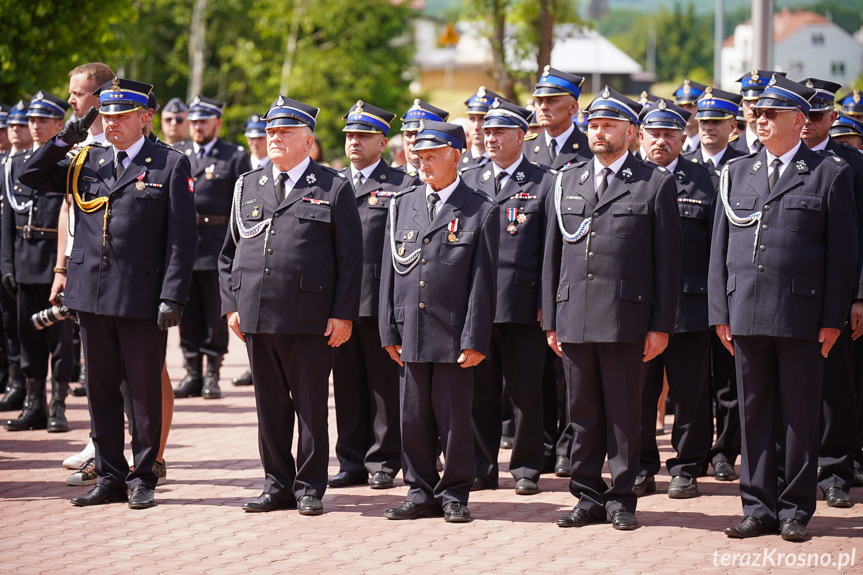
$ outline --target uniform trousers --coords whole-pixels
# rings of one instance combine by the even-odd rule
[[[741,436],[735,363],[734,358],[723,345],[714,331],[711,336],[711,393],[715,401],[716,437],[709,453],[710,463],[728,462],[733,465],[741,451]]]
[[[400,416],[402,443],[402,466],[405,483],[410,487],[406,500],[421,506],[435,504],[443,506],[450,502],[467,503],[470,490],[475,478],[474,445],[472,436],[471,413],[475,368],[463,368],[457,363],[407,363],[400,369]],[[438,473],[435,466],[439,451],[444,453],[445,462],[442,476]]]
[[[360,317],[358,322],[354,323],[351,338],[334,351],[333,374],[333,386],[338,437],[335,448],[340,470],[358,474],[384,472],[394,476],[401,468],[401,443],[399,421],[399,367],[382,347],[380,337],[377,317]]]
[[[151,489],[156,488],[157,478],[153,470],[160,442],[162,405],[161,374],[166,352],[167,331],[158,329],[155,319],[134,319],[78,312],[87,376],[88,398],[91,417],[91,435],[96,449],[96,469],[99,484],[112,488],[119,488],[125,485],[131,488],[142,484]],[[132,445],[135,467],[131,474],[123,452],[125,440],[124,429],[124,404],[120,386],[125,377],[132,404]]]
[[[656,438],[656,423],[657,403],[663,388],[663,374],[667,375],[670,396],[674,407],[674,421],[672,430],[671,443],[677,455],[666,462],[669,475],[696,478],[700,476],[711,445],[712,427],[709,398],[709,355],[711,331],[696,332],[676,333],[671,335],[666,350],[649,363],[643,395],[642,408],[640,475],[652,476],[659,472],[661,464]]]
[[[569,421],[568,405],[566,398],[566,383],[561,360],[553,350],[547,346],[542,377],[544,436],[544,450],[547,470],[552,471],[557,457],[569,457],[572,441],[572,431]]]
[[[52,305],[49,301],[51,284],[28,284],[18,283],[17,309],[20,320],[18,325],[20,346],[21,369],[24,377],[43,380],[47,378],[49,362],[53,379],[64,382],[70,382],[74,364],[73,331],[74,323],[70,320],[59,321],[43,330],[37,330],[30,319],[32,315]]]
[[[183,310],[183,315],[180,325],[180,342],[184,357],[190,359],[202,354],[213,356],[222,356],[228,352],[228,329],[226,320],[221,317],[221,301],[218,270],[195,270],[192,276],[188,299]]]
[[[329,445],[327,421],[328,417],[329,376],[333,361],[333,349],[327,343],[328,337],[318,335],[245,334],[255,393],[259,432],[259,450],[265,474],[264,492],[279,500],[292,501],[306,495],[322,498],[326,489]],[[291,452],[295,415],[298,421],[298,443],[296,462]]]
[[[506,398],[513,414],[513,447],[508,470],[516,481],[523,478],[537,482],[544,464],[543,441],[543,413],[541,379],[547,346],[545,334],[537,324],[494,323],[489,354],[475,369],[472,417],[477,478],[484,479],[498,477],[498,457],[502,428],[502,415],[501,398]],[[504,384],[508,393],[503,394]]]
[[[856,403],[854,343],[850,336],[851,332],[850,326],[846,325],[824,362],[824,377],[822,389],[820,436],[820,448],[818,454],[818,486],[825,491],[831,487],[837,487],[847,492],[852,488],[854,467],[854,449],[856,441],[856,433],[849,432],[858,428]]]
[[[7,356],[7,361],[11,363],[20,361],[20,346],[18,332],[18,310],[16,300],[12,298],[5,289],[0,289],[0,317],[2,320],[2,344]]]
[[[647,367],[643,360],[643,343],[563,343],[562,348],[564,369],[567,385],[567,395],[573,437],[571,461],[570,492],[580,499],[576,507],[584,509],[597,519],[605,519],[607,513],[622,509],[635,512],[637,499],[632,489],[638,473],[642,396]],[[612,482],[610,488],[602,478],[602,470],[607,455]]]
[[[767,525],[773,525],[785,518],[796,519],[805,525],[815,511],[821,393],[824,365],[820,350],[822,345],[815,340],[762,336],[734,336],[742,440],[740,488],[744,516],[753,516]]]

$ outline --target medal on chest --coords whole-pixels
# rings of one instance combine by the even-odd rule
[[[212,164],[206,168],[205,171],[205,179],[210,180],[212,180],[214,176],[215,164]]]
[[[454,219],[448,224],[448,228],[449,232],[447,238],[449,242],[454,243],[458,241],[458,238],[456,234],[458,226],[458,220]]]
[[[518,218],[517,214],[519,210],[516,208],[507,208],[507,220],[509,223],[506,229],[511,235],[517,234],[517,227],[515,224]],[[522,222],[518,219],[519,223]]]

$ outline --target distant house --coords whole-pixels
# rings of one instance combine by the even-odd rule
[[[784,8],[773,15],[773,34],[772,69],[787,72],[789,79],[797,80],[807,77],[814,77],[839,83],[846,87],[863,72],[863,47],[857,39],[827,18],[812,12],[802,10],[794,11]],[[731,36],[724,41],[721,54],[721,67],[722,89],[736,91],[739,87],[735,80],[753,68],[751,61],[754,35],[751,20],[738,25]]]
[[[442,89],[472,92],[478,85],[495,86],[491,75],[492,59],[490,45],[481,33],[480,22],[461,22],[454,25],[455,36],[446,34],[444,25],[432,19],[420,18],[414,22],[416,49],[415,63],[419,71],[418,90]],[[608,84],[625,93],[638,93],[657,80],[654,75],[645,73],[639,64],[597,32],[571,24],[560,24],[555,27],[555,39],[551,55],[551,67],[586,77],[583,92],[593,92],[592,80],[598,78],[600,86]],[[534,60],[526,59],[514,67],[540,75]],[[439,45],[442,38],[456,41],[450,46]]]

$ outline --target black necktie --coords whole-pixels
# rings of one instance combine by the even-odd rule
[[[549,151],[552,162],[556,157],[557,153],[556,146],[557,148],[557,143],[556,139],[552,138],[550,143],[549,146]]]
[[[760,142],[760,140],[756,140],[754,143],[754,144],[756,151],[756,152],[760,152],[763,147],[763,143]]]
[[[440,196],[436,193],[431,193],[427,198],[428,204],[428,209],[429,221],[430,223],[434,220],[436,204],[440,201]]]
[[[597,200],[601,200],[602,195],[604,194],[608,187],[608,177],[612,174],[612,170],[608,167],[604,167],[600,172],[602,176],[599,185],[595,191],[597,198]]]
[[[783,165],[780,159],[777,158],[772,161],[770,165],[772,170],[768,178],[768,190],[772,191],[776,184],[780,176],[780,167]]]
[[[354,189],[358,190],[362,184],[364,178],[362,173],[361,172],[357,172],[354,177],[353,179]]]
[[[706,162],[707,163],[709,167],[714,169],[716,168],[716,164],[714,162],[713,158],[708,158]]]
[[[288,177],[287,173],[281,172],[276,180],[275,189],[275,193],[277,205],[281,203],[285,198],[286,194],[285,187],[285,183]]]
[[[125,171],[126,168],[123,164],[124,160],[129,156],[125,151],[119,151],[117,155],[117,163],[115,173],[115,180],[119,180]]]
[[[495,177],[495,195],[499,194],[501,189],[501,182],[508,174],[504,171],[500,171]]]

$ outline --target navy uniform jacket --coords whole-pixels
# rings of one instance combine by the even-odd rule
[[[856,271],[856,288],[854,296],[854,300],[863,300],[863,153],[858,149],[846,144],[840,144],[830,137],[825,149],[829,152],[839,156],[847,162],[851,170],[853,185],[853,190],[857,212],[858,240],[858,259]]]
[[[382,346],[402,345],[401,360],[408,362],[455,363],[462,350],[469,349],[488,355],[495,309],[496,275],[499,233],[498,207],[488,196],[471,188],[461,181],[430,224],[428,220],[426,185],[407,191],[396,199],[395,249],[398,253],[404,246],[404,258],[418,249],[417,265],[403,276],[394,271],[389,237],[391,226],[387,221],[387,237],[383,254],[384,268],[381,280],[379,325]],[[457,219],[456,242],[449,241],[449,224]],[[397,263],[400,272],[407,267]]]
[[[352,187],[338,172],[311,161],[306,171],[283,201],[276,206],[272,166],[268,165],[242,175],[242,193],[232,212],[231,230],[225,238],[219,262],[222,315],[238,310],[241,332],[296,335],[323,335],[329,318],[353,321],[358,320],[363,257],[363,244],[360,220]],[[239,235],[238,218],[247,229],[271,219],[271,224],[255,237],[243,238]]]
[[[196,230],[193,188],[188,160],[181,154],[164,145],[155,145],[145,138],[143,146],[117,182],[114,177],[114,152],[112,146],[91,146],[77,181],[79,191],[84,201],[102,197],[109,197],[106,236],[103,243],[104,207],[88,214],[75,206],[74,244],[67,261],[67,281],[64,304],[77,311],[127,318],[156,319],[160,300],[186,303],[195,255]],[[69,147],[56,145],[55,138],[39,148],[25,165],[19,177],[19,182],[46,193],[65,189],[70,160],[64,159]]]
[[[218,139],[206,157],[198,159],[194,157],[193,143],[189,140],[177,143],[174,147],[189,157],[195,188],[195,202],[197,214],[201,216],[217,216],[227,218],[230,214],[234,185],[240,175],[251,170],[250,157],[243,147],[228,143]],[[224,224],[216,225],[202,224],[198,226],[198,244],[194,270],[216,270],[218,266],[218,256],[228,230],[227,219]]]
[[[490,159],[486,156],[474,156],[471,148],[468,148],[462,155],[460,163],[460,169],[464,169],[473,166],[483,165],[489,163]]]
[[[548,196],[553,191],[554,173],[548,168],[534,164],[524,157],[499,194],[495,197],[494,184],[494,170],[491,164],[469,168],[461,173],[466,184],[491,196],[499,205],[499,242],[495,323],[537,324],[537,310],[541,305],[541,280],[546,221],[546,204]],[[510,224],[508,217],[511,209],[516,209],[515,233],[511,234],[507,229]],[[519,223],[517,218],[523,214],[524,223]]]
[[[52,284],[54,277],[53,268],[56,262],[57,242],[57,225],[58,217],[64,198],[65,188],[38,193],[34,190],[18,182],[16,178],[21,171],[23,164],[31,157],[32,151],[28,150],[7,158],[0,162],[0,191],[2,191],[2,252],[0,252],[0,267],[2,274],[13,273],[17,282],[27,284]],[[11,194],[18,205],[22,207],[28,202],[32,203],[32,207],[20,213],[15,210],[9,200],[9,190],[6,186],[5,172],[11,167],[10,180]],[[24,226],[31,226],[29,233],[31,239],[25,239]]]
[[[359,313],[359,317],[377,317],[382,267],[382,256],[385,238],[385,229],[389,211],[389,206],[392,196],[378,195],[379,191],[385,194],[394,194],[412,185],[420,185],[420,179],[409,176],[406,172],[389,167],[385,161],[381,161],[372,173],[354,193],[362,225],[363,245],[363,269]],[[351,168],[340,171],[347,180],[351,178]],[[385,265],[391,265],[388,260]]]
[[[708,168],[689,162],[680,157],[673,173],[677,182],[677,199],[683,243],[680,291],[674,332],[706,331],[710,329],[708,318],[708,303],[707,296],[710,247],[717,196],[718,180]]]
[[[772,191],[768,192],[768,170],[766,150],[729,163],[729,206],[739,218],[761,211],[761,222],[748,227],[738,227],[729,222],[722,205],[717,203],[710,263],[709,284],[710,324],[730,324],[732,334],[817,339],[820,327],[842,329],[851,302],[857,254],[857,229],[850,168],[844,160],[830,153],[812,152],[803,143]],[[756,242],[756,226],[761,232]]]
[[[546,135],[542,133],[531,139],[526,138],[523,147],[523,152],[529,161],[558,169],[570,164],[591,159],[593,155],[589,148],[587,136],[575,125],[574,130],[562,147],[558,151],[553,162],[546,142]]]
[[[561,217],[568,232],[575,233],[587,218],[592,218],[587,234],[576,243],[569,243],[562,238],[551,198],[548,214],[555,214],[547,226],[543,283],[543,328],[556,331],[560,343],[611,342],[642,343],[648,331],[670,333],[674,331],[681,267],[681,236],[674,177],[666,170],[644,162],[627,153],[627,159],[612,179],[599,204],[595,199],[592,161],[575,164],[558,175],[562,184]]]
[[[725,152],[719,162],[719,165],[711,169],[715,170],[715,174],[718,178],[722,167],[730,160],[742,156],[748,155],[748,152],[741,151],[729,144],[726,148]],[[686,161],[707,167],[709,168],[708,164],[704,162],[700,147],[684,154],[682,156]]]

